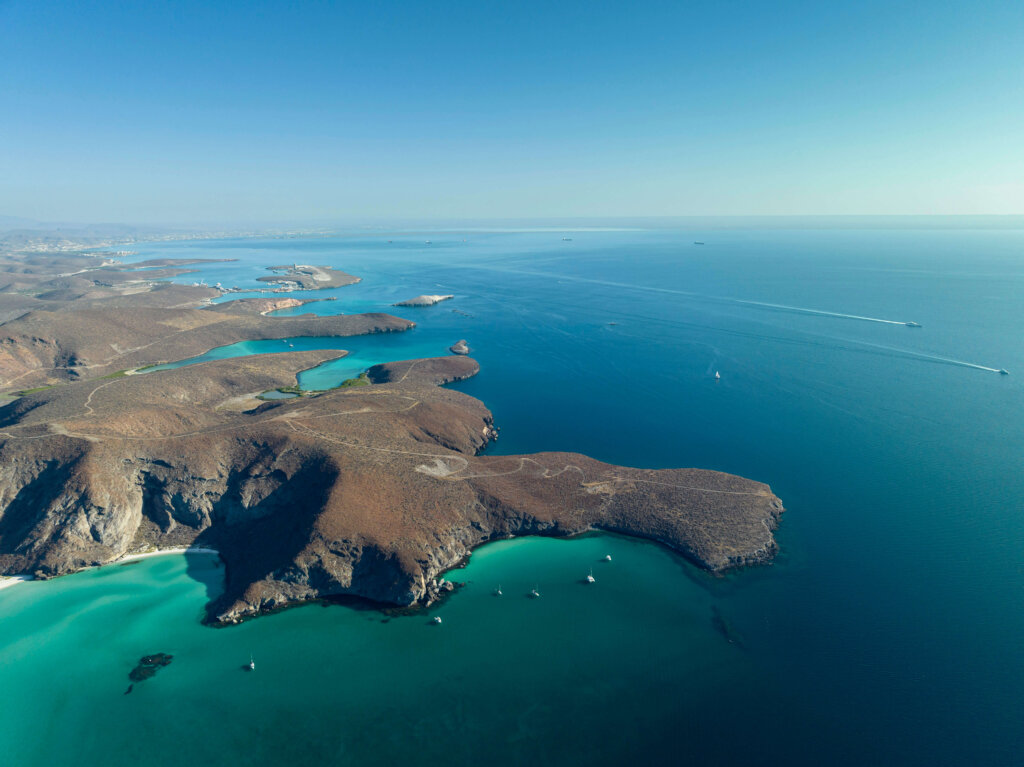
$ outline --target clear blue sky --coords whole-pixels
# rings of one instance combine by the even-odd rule
[[[796,2],[531,2],[215,2],[0,0],[0,214],[47,220],[152,222],[305,221],[329,219],[746,214],[1024,213],[1024,1]]]

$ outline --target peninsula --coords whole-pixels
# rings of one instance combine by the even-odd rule
[[[54,577],[144,551],[194,546],[216,548],[226,565],[226,590],[208,608],[211,623],[231,622],[304,600],[351,595],[391,605],[429,604],[446,588],[439,577],[484,542],[515,535],[570,535],[598,528],[657,540],[711,572],[770,560],[777,549],[773,533],[783,507],[767,485],[731,475],[696,469],[647,470],[609,465],[575,453],[486,456],[480,453],[497,435],[492,416],[481,401],[440,385],[474,375],[479,369],[464,340],[451,347],[457,356],[396,362],[372,367],[358,385],[287,399],[264,400],[260,395],[280,388],[296,390],[298,373],[344,355],[344,338],[358,334],[403,331],[415,323],[387,314],[274,317],[268,313],[303,303],[291,298],[257,298],[207,305],[220,290],[138,282],[94,257],[65,255],[0,258],[0,332],[0,389],[16,397],[0,409],[0,575]],[[234,341],[294,336],[336,337],[338,349],[259,355],[208,362],[141,375],[125,375],[142,366],[185,359]],[[338,281],[343,271],[319,271]]]
[[[256,278],[260,281],[278,284],[277,292],[299,290],[311,290],[333,288],[359,283],[359,278],[327,266],[301,265],[293,265],[272,266],[267,269],[280,274],[269,275]]]
[[[0,409],[0,573],[52,577],[114,560],[138,550],[195,545],[217,548],[226,565],[226,592],[208,608],[211,622],[231,621],[303,600],[347,594],[397,606],[429,603],[441,593],[438,577],[485,541],[525,534],[570,535],[597,528],[658,540],[711,572],[769,560],[777,549],[772,533],[783,506],[766,485],[723,473],[690,469],[653,471],[609,465],[577,454],[559,453],[491,457],[478,454],[496,435],[491,414],[480,401],[437,384],[476,374],[477,362],[464,356],[377,365],[368,376],[374,383],[291,400],[260,402],[259,392],[295,383],[295,373],[339,356],[340,352],[308,351],[220,360],[149,375],[75,382],[25,396]]]

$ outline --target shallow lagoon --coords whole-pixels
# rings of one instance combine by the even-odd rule
[[[444,338],[437,333],[414,328],[408,331],[347,337],[299,337],[277,340],[246,341],[217,348],[203,355],[173,363],[169,363],[144,369],[145,374],[216,360],[259,354],[267,354],[326,349],[344,350],[348,353],[344,356],[300,373],[297,379],[300,387],[308,391],[324,390],[336,387],[345,380],[356,377],[373,365],[398,359],[442,356],[449,353]]]

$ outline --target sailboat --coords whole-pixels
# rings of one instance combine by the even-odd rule
[[[255,669],[255,665],[254,660],[252,655],[250,655],[249,669],[250,671],[254,671]]]
[[[604,557],[604,561],[609,562],[613,561],[612,560],[612,558],[610,554],[609,554]]]
[[[715,379],[716,381],[721,379],[720,372],[716,371],[715,374]]]
[[[586,583],[591,584],[595,583],[596,582],[591,569],[589,574],[586,577]]]
[[[502,592],[503,593],[499,584],[497,588],[495,589],[494,594],[496,596],[502,596]]]
[[[537,587],[535,585],[535,588],[531,590],[530,595],[531,598],[538,598],[541,596],[539,591]]]
[[[441,624],[443,619],[439,616],[435,616],[433,619],[433,623],[437,624]]]

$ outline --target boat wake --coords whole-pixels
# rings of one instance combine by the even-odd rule
[[[917,323],[879,318],[800,307],[784,305],[740,299],[720,299],[731,301],[735,303],[794,313],[814,315],[886,324],[919,327]]]
[[[785,312],[902,326],[913,327],[921,327],[917,322],[879,318],[803,307],[799,307],[730,297],[716,296],[682,290],[567,275],[551,274],[544,272],[517,269],[513,270],[493,267],[473,267],[495,271],[499,271],[555,279],[560,285],[569,282],[577,282],[637,291],[677,295],[699,300],[755,307]]]
[[[555,279],[561,282],[578,282],[637,291],[678,295],[708,302],[751,306],[780,311],[912,327],[921,327],[915,322],[893,320],[734,298],[714,296],[688,291],[575,276],[551,274],[539,271],[475,266],[471,268],[490,271],[507,272]],[[783,343],[811,345],[869,354],[885,354],[909,360],[948,365],[1008,375],[1006,370],[952,358],[857,340],[845,339],[818,340],[789,338],[738,331],[699,323],[674,321],[667,324],[689,326],[739,336],[744,336]],[[665,322],[663,318],[645,317],[648,321]],[[716,362],[712,360],[707,374]],[[642,315],[628,315],[638,319]]]
[[[887,352],[894,356],[939,364],[951,365],[1006,375],[1007,371],[1001,369],[948,357],[886,346],[857,340],[856,345],[869,347]]]

